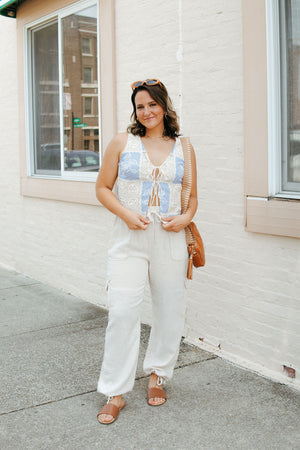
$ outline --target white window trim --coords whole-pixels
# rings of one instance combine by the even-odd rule
[[[277,196],[281,191],[281,131],[281,117],[280,110],[281,106],[280,89],[280,59],[279,22],[279,13],[277,0],[266,0],[266,13],[267,69],[268,117],[268,174],[269,196]]]
[[[284,190],[282,183],[283,174],[282,161],[282,142],[283,140],[282,133],[286,134],[286,130],[282,126],[282,118],[286,113],[282,112],[282,108],[286,108],[281,99],[281,61],[280,54],[281,50],[280,37],[280,28],[279,0],[266,0],[266,30],[267,52],[267,81],[268,103],[268,188],[270,197],[293,199],[300,199],[300,192]]]
[[[31,29],[49,25],[54,19],[58,19],[58,40],[59,49],[60,51],[62,42],[61,29],[61,20],[71,14],[92,6],[96,6],[97,10],[97,30],[98,68],[97,66],[98,74],[98,116],[99,136],[102,132],[101,125],[100,82],[101,84],[100,71],[99,12],[99,5],[97,0],[82,0],[80,1],[44,16],[40,19],[32,21],[24,26],[24,39],[25,71],[25,113],[26,135],[26,146],[27,176],[30,178],[35,178],[59,180],[82,181],[95,181],[98,173],[71,172],[64,171],[63,140],[63,121],[64,117],[63,110],[63,87],[62,54],[59,50],[59,85],[60,117],[60,132],[61,156],[61,174],[48,174],[46,175],[34,173],[34,149],[33,134],[34,126],[32,113],[33,109],[32,98],[33,100],[32,89],[32,78]],[[99,145],[99,163],[101,166],[101,139]]]

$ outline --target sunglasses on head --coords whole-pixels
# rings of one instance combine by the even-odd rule
[[[149,86],[160,85],[161,88],[162,86],[160,80],[156,79],[146,79],[148,80],[140,81],[136,81],[133,83],[131,85],[132,90],[133,90],[141,86],[145,85]]]

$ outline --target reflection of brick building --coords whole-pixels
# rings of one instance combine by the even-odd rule
[[[74,14],[63,19],[63,53],[64,75],[63,85],[65,102],[64,108],[64,119],[65,149],[70,150],[88,150],[99,151],[98,107],[97,51],[97,20],[94,18]],[[86,124],[86,127],[80,127],[80,124]]]

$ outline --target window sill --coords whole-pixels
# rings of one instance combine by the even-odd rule
[[[300,193],[293,192],[289,191],[285,192],[283,192],[275,195],[274,198],[276,198],[289,201],[289,200],[294,201],[300,200]]]
[[[63,180],[27,177],[21,177],[21,195],[28,197],[32,197],[53,200],[70,202],[91,205],[95,205],[100,206],[95,194],[95,181],[86,182],[80,181]]]
[[[98,85],[95,81],[95,83],[89,82],[91,83],[86,82],[82,82],[81,85],[82,89],[83,88],[98,89]]]
[[[273,235],[300,238],[300,201],[294,200],[274,199],[270,199],[263,197],[252,197],[248,196],[246,199],[246,222],[245,226],[247,231]]]

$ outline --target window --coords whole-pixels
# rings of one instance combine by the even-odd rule
[[[84,71],[83,78],[84,83],[91,84],[92,82],[92,68],[90,67],[84,67]]]
[[[84,140],[84,150],[89,150],[89,145],[90,141],[88,140]]]
[[[41,2],[23,2],[16,19],[18,51],[18,76],[20,135],[20,193],[25,196],[95,205],[99,204],[95,196],[94,182],[97,176],[97,167],[102,154],[102,149],[106,147],[117,130],[116,105],[115,56],[115,30],[114,25],[115,3],[108,0],[89,0],[72,1],[68,0],[60,0],[58,8],[58,2],[47,2],[46,8],[41,8]],[[99,129],[98,153],[94,153],[93,164],[87,164],[87,158],[81,157],[84,152],[84,129]],[[52,63],[43,73],[38,70],[38,61],[34,61],[34,40],[41,37],[44,32],[43,43],[45,52]],[[94,98],[93,103],[94,117],[83,116],[84,110],[83,94]],[[76,48],[76,53],[72,52],[70,42],[67,47],[66,34],[67,20],[72,16],[69,27],[76,33],[76,40],[72,41]],[[83,67],[92,67],[93,87],[83,85]],[[82,38],[90,39],[90,52],[87,56],[82,54]],[[52,130],[50,134],[51,140],[41,139],[47,128]],[[48,62],[42,58],[44,52],[42,46],[38,54],[44,63]],[[47,40],[53,39],[51,48],[47,47]],[[72,74],[72,87],[69,80],[68,74]],[[42,90],[43,76],[47,83]],[[101,56],[101,65],[97,57],[98,52]],[[78,157],[83,159],[78,166]],[[93,150],[92,140],[89,151]],[[59,128],[56,136],[54,128]],[[43,158],[39,155],[44,149]],[[41,96],[45,97],[40,105]],[[72,73],[72,68],[76,68],[76,72]],[[99,23],[95,26],[95,18]],[[41,83],[37,83],[40,76]],[[75,84],[75,73],[77,80]]]
[[[89,38],[84,37],[83,39],[82,37],[82,53],[85,54],[89,54],[87,55],[91,54],[91,39]]]
[[[93,114],[92,113],[92,97],[85,97],[84,100],[84,114],[89,115]]]
[[[267,57],[268,69],[268,95],[269,161],[269,196],[300,199],[300,94],[300,68],[299,64],[300,58],[300,5],[298,0],[266,0],[267,24],[267,43],[268,53]]]
[[[84,83],[92,83],[92,72],[98,68],[97,52],[89,57],[91,67],[85,66],[83,53],[90,53],[91,46],[97,48],[97,5],[92,2],[84,2],[88,7],[73,6],[70,11],[66,10],[47,21],[28,28],[28,69],[29,91],[33,101],[28,101],[29,137],[30,176],[48,176],[62,177],[66,179],[95,179],[95,175],[90,173],[90,167],[75,163],[70,165],[65,163],[67,153],[70,160],[69,153],[88,149],[85,138],[85,127],[99,128],[98,106],[98,86],[94,85],[90,88],[81,86],[81,73],[83,67]],[[83,22],[85,37],[81,37]],[[91,37],[86,37],[89,31]],[[91,90],[92,96],[87,96]],[[83,119],[84,114],[88,116]]]
[[[244,72],[244,169],[245,179],[245,227],[247,231],[268,234],[300,238],[300,191],[291,190],[291,186],[284,185],[283,169],[284,165],[284,151],[288,152],[288,145],[284,148],[284,135],[289,135],[284,129],[285,117],[292,117],[285,112],[290,104],[291,92],[295,98],[294,86],[292,91],[290,85],[285,83],[281,76],[286,70],[288,60],[283,51],[282,41],[287,48],[292,42],[284,30],[283,25],[294,12],[287,9],[297,3],[293,1],[273,0],[257,1],[243,0],[242,4],[243,18],[243,50]],[[284,85],[289,93],[289,98],[284,93]],[[299,186],[298,182],[293,181],[295,187]]]
[[[282,179],[282,190],[296,192],[300,193],[300,2],[297,0],[280,0],[280,38],[281,60],[281,80],[282,122],[282,153],[281,157],[282,163],[281,173]]]

